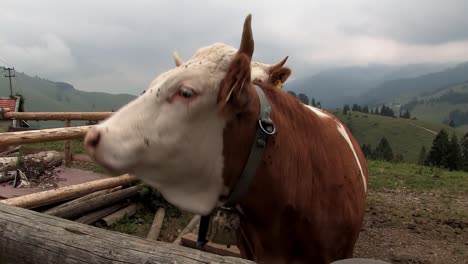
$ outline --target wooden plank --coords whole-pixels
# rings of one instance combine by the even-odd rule
[[[231,246],[228,248],[227,246],[215,244],[210,242],[209,242],[205,244],[205,251],[211,253],[223,256],[230,256],[240,258],[241,256],[240,252],[237,246]],[[182,245],[192,248],[196,248],[197,235],[196,235],[192,233],[188,233],[184,235],[181,238]]]
[[[92,224],[105,217],[118,211],[129,204],[129,202],[123,202],[125,203],[120,203],[96,210],[92,212],[82,216],[80,218],[73,220],[76,222],[86,224]]]
[[[201,216],[197,215],[193,217],[189,223],[182,231],[178,236],[173,242],[175,244],[180,245],[181,243],[181,237],[186,234],[192,232],[195,227],[199,222],[200,221],[200,217]]]
[[[63,187],[22,196],[8,199],[0,201],[0,203],[4,203],[9,205],[26,208],[33,208],[79,197],[93,192],[118,186],[133,183],[140,180],[134,176],[126,174],[118,177],[111,177],[98,180],[75,185]]]
[[[63,121],[67,120],[81,120],[96,121],[103,120],[107,118],[113,114],[113,112],[5,112],[2,116],[6,119],[27,120],[40,120],[44,121],[49,120],[59,120]]]
[[[142,189],[143,185],[139,183],[139,185],[134,186],[107,194],[100,196],[87,200],[78,203],[78,204],[55,210],[47,213],[50,215],[58,216],[58,217],[70,219],[89,212],[98,209],[105,207],[109,205],[114,204],[121,201],[134,196],[138,194],[138,191]]]
[[[158,208],[158,210],[156,211],[152,225],[147,235],[147,239],[152,240],[157,240],[159,236],[162,226],[165,214],[165,209],[163,208]]]
[[[217,255],[168,243],[150,240],[94,227],[89,225],[85,225],[68,220],[43,214],[22,208],[9,206],[0,202],[0,263],[13,263],[17,264],[30,263],[66,264],[87,263],[103,264],[114,263],[143,263],[152,264],[159,263],[163,264],[214,263],[236,264],[241,263],[248,264],[253,262],[242,259]]]
[[[117,222],[126,216],[130,217],[130,216],[134,215],[137,211],[138,207],[136,203],[133,203],[119,210],[107,215],[103,217],[102,218],[102,222],[107,226],[109,226]]]
[[[34,143],[52,141],[58,141],[83,138],[87,132],[92,126],[76,126],[78,127],[59,128],[45,129],[28,131],[12,132],[8,132],[0,133],[0,146],[20,145]]]
[[[42,213],[49,214],[59,209],[75,205],[83,201],[87,200],[106,194],[119,190],[123,187],[122,186],[118,186],[116,187],[107,189],[91,193],[78,198],[72,200],[61,204],[51,208],[45,211]]]

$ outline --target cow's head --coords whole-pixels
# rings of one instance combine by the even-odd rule
[[[248,15],[245,21],[239,50],[219,43],[198,50],[192,58],[184,63],[175,53],[174,57],[177,67],[161,74],[152,82],[146,92],[120,109],[109,118],[91,129],[85,137],[85,147],[96,162],[114,172],[134,174],[146,183],[155,188],[171,203],[185,210],[199,214],[207,214],[214,208],[223,189],[223,131],[227,123],[245,110],[250,101],[250,96],[254,90],[251,84],[252,79],[274,82],[280,80],[284,83],[292,71],[283,66],[285,59],[274,66],[251,61],[254,48],[254,43],[250,24],[252,16]]]

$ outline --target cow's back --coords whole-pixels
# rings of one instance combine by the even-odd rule
[[[243,232],[251,238],[240,246],[250,255],[263,255],[259,252],[278,252],[277,256],[263,256],[268,262],[288,256],[293,260],[317,263],[325,263],[342,258],[351,257],[354,245],[360,230],[365,210],[365,198],[367,182],[367,164],[357,142],[344,125],[331,115],[318,109],[305,106],[292,96],[281,91],[266,87],[264,89],[268,96],[272,107],[272,117],[277,129],[277,134],[269,140],[262,165],[249,193],[249,197],[242,204],[242,209],[249,220],[243,227]]]

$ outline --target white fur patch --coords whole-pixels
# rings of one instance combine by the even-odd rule
[[[305,106],[311,110],[317,115],[322,118],[331,118],[330,116],[320,109],[309,105],[303,105]]]
[[[336,121],[338,129],[338,130],[347,142],[351,149],[355,157],[356,161],[361,173],[361,175],[363,182],[364,187],[364,191],[367,192],[367,187],[364,174],[360,163],[352,143],[351,140],[346,132],[345,128],[340,123]],[[305,106],[311,110],[320,117],[323,118],[331,118],[331,116],[327,114],[327,113],[320,109],[309,105],[303,105]]]
[[[362,179],[363,180],[364,192],[367,192],[367,187],[365,179],[365,176],[363,172],[362,167],[358,158],[356,152],[350,139],[343,125],[337,122],[337,126],[338,130],[342,135],[347,142],[353,153],[355,157],[358,167],[359,167]]]

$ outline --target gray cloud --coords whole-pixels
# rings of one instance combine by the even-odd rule
[[[0,57],[20,71],[54,80],[71,82],[77,89],[138,94],[160,73],[174,67],[171,54],[176,49],[185,61],[199,48],[219,41],[238,47],[243,20],[248,13],[253,13],[253,28],[256,47],[253,59],[273,64],[289,54],[288,66],[293,68],[293,79],[318,70],[338,66],[374,63],[384,63],[391,64],[457,61],[468,60],[467,17],[462,12],[468,10],[466,1],[377,1],[367,0],[345,1],[332,0],[306,1],[249,1],[245,0],[235,1],[148,0],[136,1],[25,1],[17,0],[3,3],[0,15]]]

